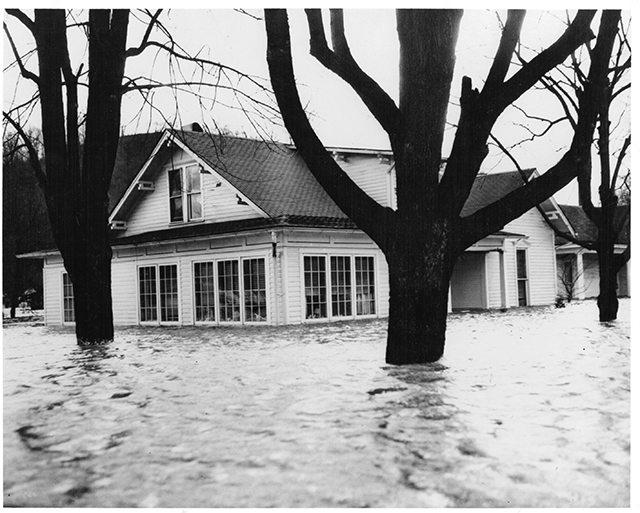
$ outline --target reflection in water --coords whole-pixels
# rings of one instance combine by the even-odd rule
[[[399,367],[384,365],[385,321],[275,328],[225,329],[127,329],[118,331],[115,344],[81,349],[70,333],[18,325],[4,330],[4,506],[151,507],[333,507],[624,506],[629,504],[629,365],[628,302],[622,302],[622,319],[611,328],[589,320],[589,303],[570,305],[562,310],[545,309],[451,316],[446,354],[440,363]]]

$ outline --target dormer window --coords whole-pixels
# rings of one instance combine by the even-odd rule
[[[170,170],[168,174],[169,178],[169,190],[170,218],[171,222],[184,222],[202,219],[202,197],[201,176],[198,165],[191,165]]]

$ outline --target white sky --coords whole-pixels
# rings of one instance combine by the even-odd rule
[[[304,13],[300,10],[289,10],[295,69],[303,102],[307,102],[313,125],[326,146],[387,148],[389,144],[386,135],[349,86],[323,67],[308,54],[308,33]],[[267,78],[266,39],[263,22],[229,9],[211,10],[172,10],[163,20],[176,40],[192,54],[197,53],[254,75]],[[345,15],[346,32],[353,54],[363,69],[373,77],[396,101],[398,96],[398,46],[395,27],[395,13],[388,9],[346,10]],[[481,88],[500,36],[495,12],[487,10],[465,11],[458,41],[456,74],[452,87],[452,103],[457,102],[462,75],[472,77],[474,86]],[[212,127],[212,119],[220,127],[252,136],[256,135],[247,119],[242,113],[225,108],[221,104],[233,102],[228,94],[220,93],[213,109],[204,113],[192,95],[179,95],[177,103],[171,91],[156,94],[155,107],[170,120],[179,115],[176,126],[197,120]],[[514,152],[523,168],[535,167],[542,173],[559,159],[571,136],[570,131],[558,129],[541,141],[525,145]],[[563,31],[562,12],[544,15],[534,11],[527,15],[521,40],[539,50]],[[166,124],[160,115],[136,117],[140,104],[139,95],[131,92],[123,101],[123,122],[125,134],[161,128]],[[166,77],[166,61],[151,61],[152,51],[127,62],[127,75],[148,75],[150,70],[160,78]],[[23,81],[15,92],[16,70],[4,73],[3,109],[7,109],[14,95],[23,97],[30,91],[31,83]],[[526,136],[513,125],[513,117],[507,114],[499,120],[494,133],[505,143],[514,142]],[[555,101],[532,94],[530,99],[524,98],[521,104],[535,115],[541,115],[559,107]],[[496,150],[491,152],[483,167],[485,171],[513,169],[513,164]],[[29,34],[12,19],[4,16],[19,47],[31,44]],[[261,125],[278,140],[289,140],[286,131],[274,125]],[[555,196],[562,202],[576,202],[576,185]],[[135,45],[141,36],[141,29],[131,19],[129,47]],[[447,156],[454,131],[449,129],[443,155]],[[12,56],[5,37],[4,57],[6,66]],[[450,108],[450,121],[455,123],[458,113],[453,104]],[[248,10],[261,17],[261,10]],[[255,94],[253,88],[246,88],[246,93]],[[35,71],[35,58],[29,65]],[[82,55],[72,56],[77,63]],[[80,39],[76,47],[83,49]]]

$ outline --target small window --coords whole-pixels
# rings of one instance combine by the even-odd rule
[[[333,256],[331,259],[331,274],[332,304],[332,317],[352,316],[351,283],[351,276],[350,257],[346,256]]]
[[[267,317],[266,277],[265,270],[265,260],[261,258],[243,260],[243,279],[245,320],[249,322],[267,322]]]
[[[183,222],[202,219],[203,215],[202,206],[202,195],[201,176],[198,164],[177,169],[170,170],[168,174],[169,178],[169,190],[170,218],[171,222]]]
[[[526,250],[520,250],[516,250],[517,278],[518,300],[518,306],[527,306],[528,304],[527,296],[528,286],[527,261],[527,254]]]
[[[62,274],[63,294],[63,322],[68,323],[75,322],[75,309],[74,296],[73,285],[69,276],[66,272]]]

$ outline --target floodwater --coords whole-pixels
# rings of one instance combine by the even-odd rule
[[[563,309],[545,308],[450,316],[446,356],[436,364],[395,367],[384,364],[385,320],[282,328],[129,328],[117,330],[117,341],[106,348],[80,349],[71,330],[19,324],[4,327],[4,506],[70,507],[630,507],[630,301],[622,300],[619,320],[613,325],[600,325],[594,301],[573,304]]]

